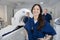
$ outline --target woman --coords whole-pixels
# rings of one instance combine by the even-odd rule
[[[42,14],[42,9],[40,5],[39,4],[35,4],[35,6],[34,4],[31,11],[33,14],[33,18],[29,19],[29,20],[24,27],[25,29],[25,31],[28,35],[28,40],[50,40],[50,38],[56,34],[55,30],[54,30],[52,26],[51,28],[51,26],[48,22],[43,19]]]

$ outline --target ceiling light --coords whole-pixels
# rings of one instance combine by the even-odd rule
[[[44,4],[44,2],[40,2],[40,4]]]

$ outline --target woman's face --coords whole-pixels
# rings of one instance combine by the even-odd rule
[[[38,16],[40,13],[40,9],[38,5],[36,5],[33,9],[33,16]]]

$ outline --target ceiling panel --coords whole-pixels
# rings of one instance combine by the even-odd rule
[[[42,2],[45,3],[41,5],[44,6],[45,8],[45,6],[49,7],[54,5],[59,2],[60,2],[60,0],[0,0],[0,4],[16,4],[17,6],[21,5],[25,5],[23,6],[27,5],[30,6],[28,5],[33,5],[33,4]]]

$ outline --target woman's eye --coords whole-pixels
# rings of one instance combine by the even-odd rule
[[[39,10],[38,8],[37,10]]]
[[[33,10],[35,10],[34,8]]]

